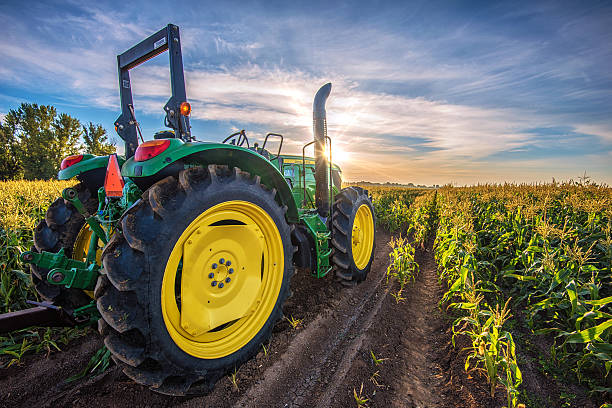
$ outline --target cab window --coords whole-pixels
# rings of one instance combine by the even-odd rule
[[[284,169],[284,177],[290,178],[294,178],[295,174],[295,170],[294,170],[293,166],[285,166]]]

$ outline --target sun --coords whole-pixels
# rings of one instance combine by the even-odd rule
[[[337,146],[333,146],[332,148],[331,157],[333,162],[336,163],[345,163],[349,161],[350,159],[350,154]],[[329,160],[329,152],[326,146],[325,153],[325,154]]]

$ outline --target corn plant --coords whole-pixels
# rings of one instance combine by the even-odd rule
[[[12,342],[3,342],[0,352],[2,354],[8,355],[13,358],[8,362],[7,367],[9,367],[14,364],[19,364],[24,355],[35,345],[27,338],[25,336],[20,343]]]
[[[475,280],[485,302],[495,309],[503,297],[514,296],[516,306],[523,306],[526,321],[535,334],[550,334],[557,337],[550,356],[564,372],[575,374],[577,379],[586,383],[596,392],[609,392],[612,345],[612,316],[609,311],[612,298],[612,255],[610,226],[612,215],[612,189],[590,183],[569,182],[564,184],[536,185],[505,185],[458,188],[445,187],[438,192],[439,225],[436,232],[435,253],[440,271],[440,279],[449,285],[442,301],[461,301]],[[511,349],[506,349],[500,356],[512,356]],[[513,393],[510,382],[506,388]]]
[[[80,372],[72,376],[65,380],[67,382],[72,382],[85,377],[85,376],[90,375],[90,376],[103,373],[110,365],[112,363],[111,358],[111,354],[109,350],[103,345],[91,358],[85,368]]]
[[[518,402],[518,387],[522,381],[521,371],[518,367],[516,359],[515,343],[510,332],[503,330],[503,326],[510,316],[508,306],[510,298],[501,309],[498,303],[494,309],[490,307],[485,309],[481,307],[484,297],[478,294],[473,286],[470,291],[466,292],[466,302],[453,303],[448,306],[469,312],[468,316],[458,318],[453,324],[453,346],[455,341],[455,336],[460,334],[469,336],[472,342],[470,353],[466,359],[465,366],[465,371],[478,371],[484,373],[490,386],[490,393],[493,398],[498,383],[503,384],[507,391],[508,407],[515,407]]]
[[[390,243],[392,250],[389,255],[390,259],[390,264],[387,270],[387,282],[390,277],[393,277],[397,279],[400,285],[398,296],[400,295],[404,287],[409,281],[414,280],[419,270],[419,266],[415,259],[415,249],[408,241],[408,240],[400,235],[398,238],[392,238]]]
[[[354,387],[353,394],[354,398],[357,405],[357,407],[364,407],[368,406],[366,405],[369,400],[369,399],[364,396],[363,393],[363,382],[358,393]]]
[[[295,317],[291,316],[289,317],[285,317],[285,318],[289,323],[293,329],[296,329],[302,324],[303,320],[304,319],[293,318]]]
[[[237,372],[238,372],[236,368],[234,370],[229,376],[230,381],[236,391],[239,391]]]
[[[373,362],[375,366],[377,366],[381,364],[385,361],[389,359],[387,358],[377,358],[372,350],[370,350],[370,354]]]
[[[426,192],[427,190],[410,188],[390,187],[378,187],[366,186],[372,197],[377,223],[391,232],[402,232],[406,230],[410,221],[411,215],[411,207],[417,198]]]

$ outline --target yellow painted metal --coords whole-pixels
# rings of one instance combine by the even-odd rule
[[[177,346],[190,355],[204,359],[220,358],[231,354],[243,347],[260,331],[274,309],[282,284],[284,268],[284,250],[279,230],[269,214],[256,204],[235,200],[216,205],[203,212],[185,229],[174,246],[165,268],[161,293],[162,313],[167,330]]]
[[[303,162],[301,158],[299,159],[289,159],[285,158],[283,161],[284,164],[302,164]],[[315,161],[311,159],[305,159],[305,164],[309,165],[314,164],[315,164]]]
[[[353,260],[358,269],[362,270],[366,267],[372,254],[374,239],[374,225],[372,212],[366,204],[362,204],[358,209],[356,213],[353,225],[351,242],[352,248]]]
[[[88,252],[92,235],[92,231],[86,222],[77,235],[73,248],[72,254],[72,258],[76,260],[85,261],[87,257],[87,252]],[[101,264],[102,248],[98,247],[96,254],[96,263]]]
[[[92,235],[92,231],[87,223],[85,223],[77,235],[73,248],[72,253],[72,258],[76,260],[82,261],[86,261]],[[101,265],[102,248],[98,246],[96,253],[96,264]],[[85,290],[84,292],[93,299],[94,295],[93,291],[89,291]]]

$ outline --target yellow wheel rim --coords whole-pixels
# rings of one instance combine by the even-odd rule
[[[262,328],[273,311],[282,285],[284,269],[284,252],[282,240],[277,226],[268,213],[255,204],[244,201],[229,201],[214,206],[200,214],[183,232],[174,246],[167,263],[162,283],[161,300],[163,318],[168,332],[177,346],[190,355],[204,359],[214,359],[230,355],[246,345]]]
[[[77,235],[73,248],[72,254],[72,258],[76,260],[82,261],[86,261],[88,253],[92,235],[92,231],[86,222]],[[100,247],[98,241],[98,246],[96,252],[96,263],[101,266],[101,257],[103,248]],[[92,298],[94,298],[93,291],[89,291],[85,290],[85,293]]]
[[[374,226],[372,213],[370,209],[366,204],[362,204],[358,209],[354,220],[351,239],[353,259],[357,268],[361,270],[366,267],[370,259],[372,253],[374,237]]]

